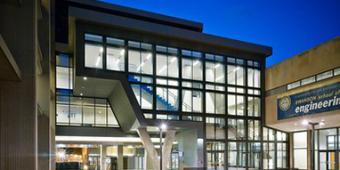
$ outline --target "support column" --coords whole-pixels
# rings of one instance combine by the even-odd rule
[[[175,140],[175,135],[176,131],[174,130],[167,130],[166,135],[163,146],[162,157],[162,165],[163,169],[168,169],[166,168],[170,159],[172,149],[172,145]]]
[[[152,163],[154,170],[158,170],[160,169],[159,156],[159,155],[156,150],[146,129],[147,128],[138,128],[138,130],[137,131],[140,137],[144,147],[148,154],[148,155],[152,161]]]
[[[117,167],[119,170],[124,168],[123,165],[124,167],[123,154],[123,145],[118,145],[117,148]]]

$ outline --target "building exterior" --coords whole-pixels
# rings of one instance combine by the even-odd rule
[[[288,139],[286,134],[264,126],[264,81],[265,57],[272,55],[270,47],[209,35],[202,32],[203,26],[199,23],[128,8],[91,1],[66,0],[57,2],[55,34],[56,72],[56,132],[57,154],[57,166],[64,166],[68,160],[82,162],[80,166],[125,169],[160,169],[159,147],[163,146],[162,167],[173,169],[268,169],[285,168],[289,166],[287,157]],[[167,124],[168,128],[163,137],[163,144],[159,145],[159,124]]]
[[[56,1],[40,0],[31,1],[5,0],[0,2],[0,144],[0,170],[47,169],[120,170],[124,169],[145,170],[187,170],[196,169],[219,170],[236,170],[314,169],[319,170],[340,169],[339,83],[340,63],[340,37],[336,38],[269,68],[265,69],[265,59],[273,53],[271,47],[216,36],[203,33],[203,23],[196,22],[90,0],[60,0]]]
[[[307,169],[316,169],[320,170],[333,169],[339,169],[339,134],[340,118],[339,109],[340,101],[339,97],[340,65],[340,38],[337,37],[327,42],[293,57],[283,62],[266,69],[266,107],[265,111],[266,115],[265,121],[267,126],[282,130],[290,134],[290,164],[292,168]],[[315,130],[313,131],[313,123]]]
[[[43,0],[22,1],[18,0],[2,0],[0,3],[0,170],[45,169],[53,169],[55,164],[49,155],[53,155],[54,148],[55,128],[54,119],[55,103],[52,97],[55,89],[54,84],[54,71],[55,66],[51,67],[55,57],[51,58],[53,55],[52,45],[53,30],[51,26],[51,16],[53,3],[49,1]]]

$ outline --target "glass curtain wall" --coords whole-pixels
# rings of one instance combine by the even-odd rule
[[[265,127],[263,127],[263,169],[269,169],[267,170],[278,169],[284,169],[288,168],[288,138],[287,133],[282,132],[277,130]]]
[[[136,98],[140,105],[146,119],[178,120],[189,121],[201,121],[205,127],[207,157],[206,162],[209,169],[223,169],[227,167],[257,169],[262,169],[262,158],[264,146],[267,151],[275,154],[268,157],[266,170],[287,165],[285,152],[286,148],[286,141],[279,142],[276,137],[271,141],[266,141],[266,147],[262,143],[262,103],[261,66],[259,61],[249,60],[233,57],[184,49],[177,47],[170,47],[158,44],[152,44],[136,41],[124,40],[125,46],[118,46],[126,51],[125,69],[121,68],[119,71],[126,70],[127,76]],[[115,50],[111,56],[118,56],[123,50]],[[283,159],[278,163],[269,163],[277,158]],[[102,46],[106,47],[108,42],[102,42]],[[107,41],[105,35],[99,35],[103,39]],[[280,154],[276,155],[278,148]],[[102,62],[107,63],[106,59]],[[103,69],[98,67],[94,69]]]
[[[99,127],[119,127],[119,125],[111,107],[107,99],[103,98],[98,98],[78,96],[73,96],[73,70],[72,57],[67,54],[59,53],[56,57],[56,124],[59,126],[76,126]],[[91,40],[96,40],[97,36],[90,36]]]
[[[338,128],[326,128],[328,129],[323,129],[315,130],[314,136],[316,137],[314,138],[315,146],[314,151],[315,155],[314,159],[315,163],[315,169],[318,170],[333,170],[340,169],[340,147],[339,149],[340,143],[340,129]]]
[[[303,132],[297,132],[293,134],[293,146],[294,168],[303,169],[307,170],[307,151],[308,153],[307,146],[307,132],[305,131]]]

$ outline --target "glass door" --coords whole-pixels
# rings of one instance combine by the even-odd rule
[[[336,165],[335,156],[335,152],[333,151],[320,151],[320,170],[335,170],[335,163]]]

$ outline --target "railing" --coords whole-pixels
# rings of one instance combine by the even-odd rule
[[[176,102],[175,105],[169,102],[170,101],[178,101],[179,96],[169,91],[168,89],[162,88],[161,91],[162,89],[161,93],[164,94],[161,96],[157,94],[156,92],[156,97],[157,101],[161,102],[162,104],[166,106],[167,109],[172,111],[176,111],[178,109],[175,107],[177,104]],[[152,89],[149,88],[148,85],[140,85],[141,89],[142,89],[146,92],[151,95],[153,95],[153,93]],[[188,104],[183,101],[181,102],[183,102],[182,106],[186,109],[184,110],[189,110],[191,109],[191,105]],[[133,81],[138,82],[138,78],[137,80],[133,75],[132,77]],[[169,98],[167,99],[163,97],[162,96],[166,96]]]

